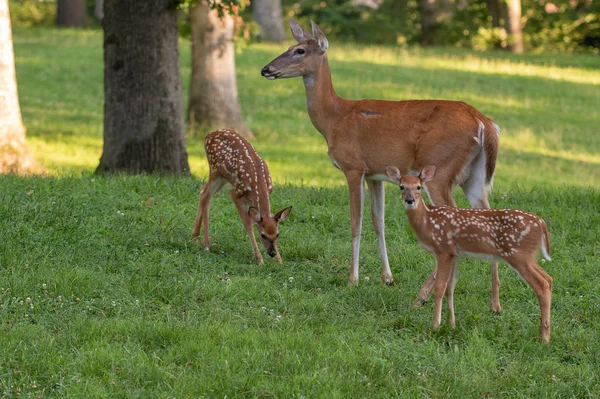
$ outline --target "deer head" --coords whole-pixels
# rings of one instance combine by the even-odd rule
[[[278,224],[287,218],[293,207],[290,206],[280,211],[273,216],[263,216],[258,209],[254,207],[249,207],[248,214],[250,218],[256,225],[260,235],[260,239],[267,252],[270,257],[275,257],[277,254],[277,247],[276,243],[279,236],[278,228]]]
[[[421,191],[425,183],[432,180],[435,174],[436,168],[434,165],[427,166],[420,172],[419,176],[409,175],[401,176],[399,169],[393,165],[387,165],[386,170],[386,174],[390,180],[399,185],[405,209],[416,209],[420,203],[421,199]]]
[[[261,69],[261,75],[268,79],[273,80],[279,78],[288,78],[302,76],[304,77],[309,76],[318,68],[322,61],[328,48],[328,40],[317,24],[311,21],[312,29],[312,35],[295,21],[290,18],[290,26],[293,36],[298,43],[276,58],[267,65]]]

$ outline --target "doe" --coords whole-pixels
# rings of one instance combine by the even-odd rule
[[[195,221],[192,234],[193,239],[199,237],[201,223],[203,227],[203,245],[206,250],[210,248],[209,227],[209,210],[212,198],[227,182],[233,186],[230,194],[249,236],[253,248],[255,260],[260,264],[264,263],[254,235],[253,223],[257,225],[260,235],[260,239],[270,257],[274,257],[281,262],[281,257],[277,249],[277,239],[279,235],[278,224],[289,216],[292,207],[287,207],[273,216],[270,210],[270,195],[273,190],[273,186],[267,165],[250,143],[235,131],[224,129],[211,132],[207,135],[204,143],[210,171],[208,180],[201,190],[197,215]]]
[[[425,167],[418,176],[408,175],[402,177],[397,166],[387,165],[386,170],[387,176],[400,187],[402,197],[407,216],[420,244],[435,256],[437,273],[435,280],[435,311],[433,328],[437,329],[441,324],[442,301],[445,293],[450,317],[450,326],[455,329],[455,319],[453,301],[453,294],[457,279],[458,261],[459,256],[485,257],[493,259],[503,259],[531,286],[537,296],[541,312],[540,337],[547,344],[550,339],[550,311],[552,288],[552,278],[534,261],[540,246],[545,259],[550,260],[550,246],[548,230],[545,221],[536,215],[518,210],[496,209],[460,209],[447,206],[427,206],[420,194],[424,184],[433,178],[436,169],[433,165]]]

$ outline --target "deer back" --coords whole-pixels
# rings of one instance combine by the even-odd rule
[[[432,226],[432,238],[435,244],[443,244],[455,246],[461,252],[499,257],[509,257],[519,253],[534,254],[540,246],[541,240],[546,231],[546,226],[544,221],[536,215],[520,210],[496,209],[460,209],[443,206],[441,207],[432,207],[430,211],[430,222]]]
[[[216,174],[228,181],[234,188],[238,197],[247,196],[250,201],[256,208],[260,209],[262,205],[268,205],[268,195],[272,190],[272,182],[267,165],[249,142],[235,131],[224,129],[209,133],[205,139],[205,148],[211,175]],[[260,204],[260,197],[265,197],[266,193],[265,204]]]

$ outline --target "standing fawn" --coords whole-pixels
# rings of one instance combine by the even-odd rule
[[[270,210],[270,200],[269,196],[273,190],[272,182],[267,165],[248,141],[234,131],[223,129],[209,133],[205,139],[205,148],[210,170],[210,175],[200,194],[198,210],[192,234],[192,238],[198,238],[201,224],[203,224],[203,245],[206,250],[210,248],[209,227],[209,210],[212,198],[227,182],[233,186],[230,194],[250,238],[256,261],[260,264],[264,263],[254,235],[253,223],[257,225],[260,234],[260,238],[269,256],[274,257],[281,262],[281,257],[277,249],[278,224],[288,217],[292,207],[287,207],[273,216]]]
[[[352,234],[352,256],[348,283],[357,283],[359,276],[359,258],[364,199],[366,183],[371,196],[372,221],[378,240],[382,268],[381,277],[383,285],[392,285],[394,281],[388,259],[385,240],[384,185],[387,164],[397,165],[402,171],[419,170],[430,164],[437,165],[438,172],[435,180],[427,185],[428,196],[434,204],[456,206],[452,194],[453,184],[461,186],[473,208],[489,208],[488,192],[493,180],[498,149],[499,129],[495,123],[472,106],[460,101],[428,100],[387,101],[383,100],[350,100],[338,96],[334,89],[328,59],[329,41],[316,23],[312,22],[312,34],[303,28],[295,20],[290,20],[291,32],[297,43],[261,69],[261,75],[270,80],[298,77],[302,77],[306,94],[308,113],[313,124],[327,142],[328,154],[333,164],[344,173],[349,191],[350,219]],[[492,281],[491,310],[500,313],[498,271],[495,260],[491,265]],[[435,269],[425,282],[413,304],[419,306],[426,302],[434,283]]]
[[[453,301],[453,294],[457,279],[458,259],[461,255],[505,260],[535,291],[541,311],[540,338],[548,344],[550,338],[550,311],[552,288],[552,278],[535,262],[535,257],[541,246],[543,257],[550,261],[550,245],[548,232],[544,220],[533,214],[519,210],[471,209],[461,209],[445,206],[437,207],[427,206],[421,196],[421,190],[424,184],[432,179],[436,170],[435,166],[429,166],[423,169],[419,176],[401,176],[397,166],[387,165],[386,175],[395,183],[399,185],[407,216],[420,244],[436,257],[437,273],[435,280],[435,311],[433,328],[437,329],[441,323],[442,301],[445,293],[450,317],[450,326],[455,329],[455,319]]]

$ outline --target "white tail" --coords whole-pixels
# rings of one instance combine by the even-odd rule
[[[437,205],[456,205],[452,196],[452,184],[461,185],[472,207],[489,208],[488,191],[493,179],[497,155],[499,130],[493,121],[468,104],[457,101],[425,100],[395,101],[369,100],[354,101],[339,97],[333,87],[327,54],[329,42],[318,26],[312,22],[312,35],[293,20],[290,20],[290,26],[297,43],[263,68],[261,74],[268,79],[302,77],[306,92],[308,112],[314,127],[326,138],[330,159],[345,175],[349,190],[352,237],[352,258],[348,282],[355,283],[358,279],[358,268],[365,180],[370,191],[373,224],[378,237],[382,269],[382,282],[388,286],[394,283],[386,252],[384,216],[384,189],[382,180],[386,180],[385,169],[387,164],[397,165],[403,173],[420,169],[429,164],[438,165],[438,176],[427,186],[430,199]],[[492,310],[499,312],[497,263],[492,264]],[[424,303],[431,292],[434,280],[432,273],[414,303]]]
[[[226,129],[222,129],[209,133],[205,139],[205,148],[210,170],[210,175],[200,194],[198,210],[192,234],[194,238],[198,238],[201,224],[204,228],[203,245],[206,250],[210,248],[209,227],[209,211],[212,197],[217,192],[227,183],[231,184],[234,188],[229,192],[251,241],[255,258],[258,263],[263,263],[263,259],[257,244],[254,234],[253,224],[256,224],[260,234],[260,238],[269,255],[281,261],[281,257],[277,249],[277,239],[279,235],[278,224],[288,216],[292,207],[285,208],[273,216],[270,210],[270,200],[269,196],[273,190],[272,182],[267,165],[257,153],[252,145],[236,132]]]
[[[441,323],[442,299],[446,295],[451,327],[455,328],[455,319],[453,303],[453,295],[457,277],[458,258],[463,255],[476,257],[480,256],[505,260],[535,291],[541,311],[540,336],[543,341],[550,342],[550,309],[552,289],[552,278],[535,262],[535,257],[541,246],[544,256],[549,258],[550,252],[549,237],[545,221],[534,214],[518,210],[494,209],[459,209],[446,206],[432,207],[426,205],[421,196],[423,185],[432,179],[436,171],[435,166],[429,166],[423,169],[419,176],[402,176],[396,166],[388,166],[386,173],[389,178],[400,186],[403,201],[409,221],[416,234],[419,243],[435,256],[437,265],[437,275],[435,281],[435,313],[433,326],[436,330]]]

